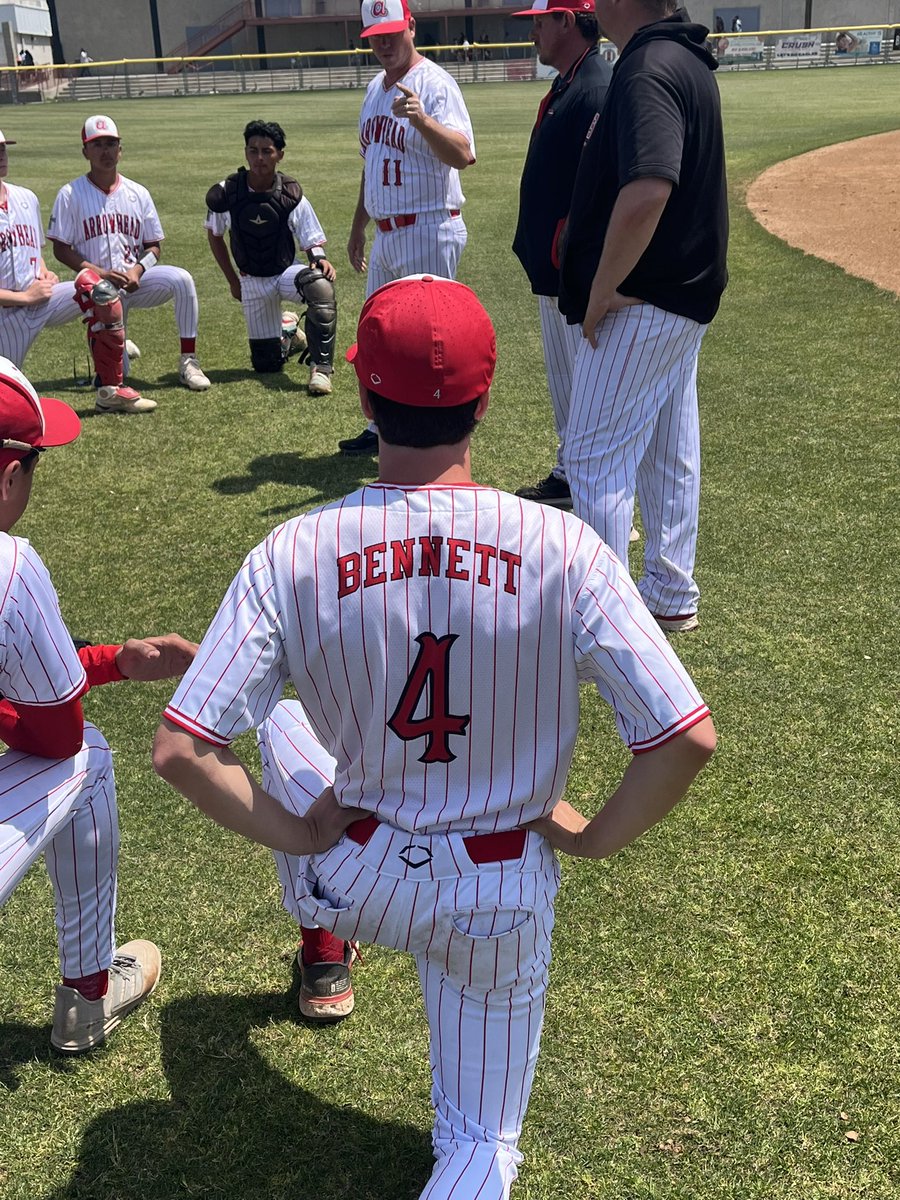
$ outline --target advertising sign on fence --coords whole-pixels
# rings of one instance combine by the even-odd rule
[[[713,40],[714,51],[720,65],[749,66],[753,64],[762,64],[765,56],[765,42],[762,38],[745,36],[731,39],[724,37]]]
[[[838,33],[835,39],[834,54],[843,58],[878,57],[881,53],[882,47],[883,29],[845,30]]]
[[[804,33],[799,35],[783,36],[777,39],[775,49],[775,56],[776,60],[818,57],[821,44],[821,33]]]

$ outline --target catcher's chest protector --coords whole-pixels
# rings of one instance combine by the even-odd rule
[[[302,188],[297,180],[278,172],[272,189],[266,192],[252,192],[247,185],[247,169],[241,168],[222,183],[211,188],[207,195],[207,207],[214,212],[228,212],[231,218],[230,241],[232,255],[239,270],[248,275],[267,277],[279,275],[295,261],[294,239],[288,225],[289,215],[302,199]]]

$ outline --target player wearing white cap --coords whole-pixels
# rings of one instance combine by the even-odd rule
[[[9,161],[7,146],[18,144],[0,133],[0,354],[21,367],[32,343],[43,328],[61,325],[81,316],[72,282],[61,283],[55,273],[47,269],[42,252],[45,239],[39,204],[36,195],[28,189],[8,182]]]
[[[364,160],[360,191],[348,245],[349,260],[356,271],[367,271],[367,296],[388,281],[416,273],[428,273],[453,279],[468,236],[461,212],[464,202],[459,172],[475,162],[475,145],[471,122],[458,84],[443,68],[418,53],[415,44],[415,22],[405,0],[365,0],[361,7],[362,37],[366,38],[384,70],[369,83],[360,116],[360,152]],[[378,446],[373,424],[357,437],[338,442],[340,451],[347,456],[374,453]],[[375,238],[367,261],[366,230],[370,219],[375,223]]]
[[[111,751],[98,730],[84,720],[80,698],[93,686],[125,678],[158,680],[182,673],[197,648],[176,635],[128,641],[122,646],[83,646],[78,652],[60,614],[58,599],[45,566],[29,542],[9,534],[30,501],[35,466],[45,449],[73,442],[81,430],[78,416],[61,401],[40,397],[11,361],[0,358],[0,703],[0,739],[11,749],[0,757],[0,905],[4,904],[34,861],[43,854],[56,896],[56,919],[62,983],[57,987],[51,1043],[60,1052],[75,1053],[95,1048],[154,988],[160,972],[160,953],[153,943],[137,939],[115,950],[114,929],[118,827]]]
[[[469,452],[470,433],[486,411],[495,358],[494,328],[473,292],[459,283],[425,276],[389,283],[367,299],[352,350],[365,415],[375,418],[380,440],[379,482],[279,526],[247,557],[171,703],[156,739],[155,764],[164,777],[218,821],[277,850],[286,906],[303,925],[300,1006],[305,1015],[336,1018],[350,1012],[349,946],[356,937],[412,952],[416,957],[430,1027],[435,1166],[423,1198],[506,1198],[521,1158],[518,1141],[536,1063],[547,983],[558,867],[552,844],[591,858],[611,855],[661,819],[681,797],[715,745],[709,712],[621,565],[591,529],[572,515],[472,483]],[[561,799],[579,725],[579,682],[591,681],[614,709],[620,735],[635,754],[617,790],[590,823]],[[228,748],[234,737],[260,726],[262,789]],[[288,679],[300,700],[278,702]]]
[[[61,187],[54,204],[48,230],[57,260],[78,273],[88,270],[120,291],[125,320],[132,309],[156,307],[172,300],[180,339],[179,381],[193,391],[205,391],[211,384],[201,369],[196,354],[198,306],[195,284],[187,270],[159,263],[164,233],[148,189],[117,172],[122,149],[118,128],[108,116],[90,116],[82,128],[82,153],[91,166],[88,173]],[[98,391],[97,406],[100,410],[138,412],[155,408],[157,403],[126,388],[112,394],[102,386]]]

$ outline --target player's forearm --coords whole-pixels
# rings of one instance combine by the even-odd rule
[[[445,164],[458,170],[463,170],[473,162],[469,140],[462,134],[441,125],[431,117],[424,115],[420,118],[410,119],[410,123],[421,135],[437,158]]]
[[[234,268],[229,251],[224,239],[214,234],[208,229],[208,243],[212,254],[216,262],[227,281],[230,285],[238,282],[238,276]]]
[[[364,199],[365,187],[365,177],[363,173],[360,183],[360,186],[357,204],[355,209],[351,227],[351,236],[364,233],[369,222],[370,217],[365,207]]]
[[[157,732],[153,752],[153,767],[163,779],[219,824],[255,842],[283,852],[299,855],[313,853],[314,845],[308,822],[284,808],[256,782],[244,766],[229,749],[211,745],[164,720]]]
[[[671,194],[672,185],[668,180],[650,178],[640,179],[626,185],[620,191],[611,214],[602,252],[592,285],[592,294],[609,298],[633,270],[648,247]]]
[[[580,857],[603,858],[615,854],[662,820],[684,796],[693,780],[713,753],[717,741],[711,718],[707,717],[696,725],[654,750],[635,756],[627,769],[619,786],[601,810],[574,839],[572,853]]]
[[[32,300],[27,292],[21,292],[8,289],[0,288],[0,307],[25,307],[30,306],[37,301]]]
[[[89,260],[85,258],[73,247],[65,243],[53,241],[54,255],[58,262],[77,273],[84,268],[92,268],[99,272],[100,268]]]

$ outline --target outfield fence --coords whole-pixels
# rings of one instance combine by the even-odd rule
[[[0,69],[0,103],[24,103],[57,100],[96,102],[115,99],[159,98],[171,96],[252,94],[365,87],[380,69],[371,51],[365,47],[336,51],[301,51],[266,54],[132,59],[35,67],[7,67]],[[771,70],[886,65],[900,65],[900,30],[899,26],[850,30],[843,28],[711,34],[708,43],[722,70]],[[553,75],[539,63],[531,42],[419,47],[420,51],[439,62],[461,83],[528,81]],[[600,51],[613,63],[618,55],[613,44],[601,40]]]

